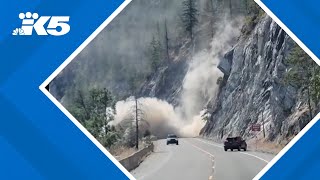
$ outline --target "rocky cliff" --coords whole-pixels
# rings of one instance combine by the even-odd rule
[[[204,136],[216,139],[220,139],[230,135],[240,135],[247,138],[253,138],[253,134],[250,130],[251,124],[258,123],[264,126],[266,139],[272,141],[282,142],[285,143],[300,131],[309,121],[307,114],[308,110],[306,100],[299,89],[286,85],[283,80],[284,74],[288,68],[285,63],[285,59],[292,49],[293,42],[287,34],[269,17],[265,15],[263,17],[259,17],[259,21],[248,30],[248,25],[245,25],[242,30],[242,34],[237,43],[224,57],[220,62],[218,67],[224,74],[223,79],[219,87],[219,92],[216,100],[212,105],[211,116],[200,133]],[[264,132],[260,132],[258,136],[262,137]]]
[[[183,85],[183,81],[185,77],[188,70],[188,63],[191,58],[190,45],[190,41],[185,41],[184,45],[180,45],[173,49],[176,49],[170,53],[170,61],[171,63],[161,67],[150,76],[143,84],[139,93],[139,96],[144,97],[155,97],[166,101],[175,106],[179,105],[179,97],[180,97]]]
[[[285,144],[309,122],[307,100],[300,88],[287,85],[284,81],[284,77],[289,68],[285,62],[293,47],[294,43],[286,33],[269,17],[264,14],[252,1],[240,0],[225,1],[217,0],[203,0],[197,1],[199,10],[198,23],[195,29],[194,41],[185,36],[179,17],[181,13],[181,5],[182,1],[156,0],[149,1],[137,0],[130,5],[50,84],[50,91],[58,100],[68,107],[74,106],[75,94],[80,91],[87,96],[90,89],[94,87],[101,87],[109,89],[115,97],[116,101],[123,101],[128,97],[137,95],[157,108],[152,111],[148,108],[149,117],[149,123],[154,121],[150,117],[157,114],[160,125],[166,124],[165,128],[153,128],[164,129],[164,134],[172,127],[179,130],[188,125],[187,131],[191,131],[196,126],[202,126],[196,130],[201,129],[200,135],[219,140],[230,135],[234,136],[239,135],[249,139],[255,136],[250,130],[251,124],[258,123],[264,126],[265,133],[259,132],[258,137],[271,141]],[[163,34],[166,22],[168,26],[169,40],[168,48],[169,58],[163,60],[159,67],[152,69],[147,53],[150,40],[155,36]],[[143,8],[145,15],[139,20]],[[203,119],[207,120],[203,128]]]

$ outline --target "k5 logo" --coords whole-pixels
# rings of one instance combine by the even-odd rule
[[[47,35],[49,34],[55,36],[61,36],[66,34],[70,31],[70,27],[68,23],[66,22],[69,22],[69,16],[44,16],[38,17],[40,16],[36,13],[32,13],[29,12],[25,13],[20,13],[18,17],[22,20],[22,24],[21,28],[17,28],[13,31],[12,35],[32,35],[34,29],[37,35]],[[46,28],[43,26],[48,22],[49,20],[49,22]]]

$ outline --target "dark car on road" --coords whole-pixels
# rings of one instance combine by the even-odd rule
[[[178,145],[179,144],[178,141],[178,137],[174,134],[168,134],[167,139],[167,145],[171,144],[175,144]]]
[[[235,149],[237,149],[239,152],[242,148],[245,152],[247,149],[247,143],[240,137],[228,137],[224,143],[224,149],[226,152],[229,148],[232,152]]]

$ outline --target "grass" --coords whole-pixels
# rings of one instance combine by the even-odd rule
[[[274,154],[277,154],[284,148],[285,144],[276,144],[276,143],[265,140],[261,140],[251,139],[247,141],[248,147],[248,149],[250,149],[262,152]]]
[[[117,160],[121,160],[130,156],[136,152],[141,149],[144,148],[144,145],[141,141],[139,144],[139,148],[138,150],[134,147],[128,147],[123,145],[119,145],[113,146],[109,149],[108,150]]]

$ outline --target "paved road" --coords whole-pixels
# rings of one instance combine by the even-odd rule
[[[246,152],[236,152],[238,150],[225,152],[220,144],[217,144],[207,140],[195,138],[189,138],[187,139],[179,139],[179,146],[173,145],[168,145],[167,147],[165,140],[160,140],[155,143],[155,152],[146,158],[144,162],[140,164],[138,168],[131,172],[137,180],[206,180],[210,179],[219,180],[248,180],[253,178],[274,156],[270,154],[255,152],[249,150]]]

